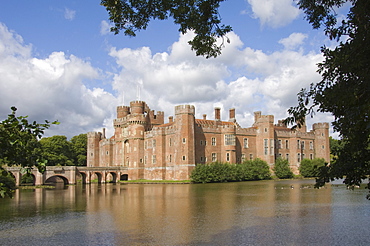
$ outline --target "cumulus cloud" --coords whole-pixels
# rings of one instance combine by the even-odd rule
[[[297,103],[297,94],[301,88],[308,87],[311,83],[319,81],[320,77],[316,72],[316,64],[322,60],[321,54],[313,53],[305,53],[300,49],[296,51],[291,49],[292,45],[296,46],[303,41],[304,36],[292,35],[283,41],[287,44],[284,49],[268,54],[260,50],[256,50],[248,47],[243,49],[243,44],[235,33],[230,33],[231,44],[225,47],[224,51],[217,59],[206,59],[202,57],[196,57],[189,49],[187,42],[192,36],[192,34],[181,35],[178,41],[173,44],[169,52],[152,54],[150,48],[144,47],[135,50],[126,48],[122,49],[112,48],[110,54],[116,61],[120,68],[120,72],[115,75],[112,87],[124,96],[126,104],[137,98],[137,90],[140,89],[141,99],[146,101],[152,109],[162,110],[169,115],[173,113],[173,106],[181,104],[192,104],[196,106],[197,117],[201,118],[203,113],[213,118],[215,105],[222,108],[222,117],[227,120],[229,108],[236,108],[238,122],[247,127],[253,123],[253,112],[261,110],[263,114],[274,114],[277,120],[287,116],[287,109]],[[295,40],[290,46],[288,40]]]
[[[262,26],[269,26],[275,28],[287,25],[298,16],[300,12],[298,8],[294,6],[294,1],[288,0],[248,0],[248,1],[252,8],[253,13],[253,17],[260,20]]]
[[[292,33],[289,37],[279,40],[279,43],[283,45],[286,49],[294,49],[298,47],[303,44],[303,42],[307,37],[307,35],[302,33]]]
[[[42,122],[46,119],[51,120],[59,120],[61,124],[50,129],[47,133],[48,135],[61,134],[69,137],[92,130],[99,128],[104,124],[104,120],[112,116],[114,108],[117,102],[114,96],[100,88],[88,88],[85,84],[86,81],[96,80],[100,78],[98,70],[89,63],[73,55],[68,56],[62,52],[54,52],[45,58],[37,58],[32,56],[32,46],[23,44],[23,41],[20,36],[11,31],[4,25],[0,23],[0,96],[1,100],[0,109],[0,118],[3,119],[10,113],[10,106],[17,106],[19,115],[29,115],[30,119]]]
[[[70,10],[72,9],[65,8],[64,11],[64,18],[71,21],[72,20],[75,18],[76,12],[75,10]]]
[[[100,29],[100,34],[102,35],[106,35],[110,33],[110,28],[113,26],[106,21],[104,19],[102,22],[101,20]]]
[[[305,39],[304,34],[293,34],[279,42],[285,46],[280,50],[270,53],[248,47],[244,48],[241,39],[234,33],[227,34],[231,41],[224,49],[222,55],[215,59],[207,59],[195,56],[187,43],[192,37],[192,33],[180,35],[178,41],[174,42],[168,52],[153,53],[149,47],[142,47],[135,49],[112,47],[108,54],[117,62],[110,82],[115,92],[115,96],[101,88],[90,88],[91,81],[102,80],[104,71],[94,68],[89,62],[73,55],[67,55],[62,52],[54,52],[43,58],[32,56],[32,46],[25,44],[20,36],[0,24],[0,117],[4,119],[9,112],[10,106],[17,106],[21,115],[28,115],[38,121],[59,119],[62,124],[48,131],[48,135],[61,134],[69,137],[82,133],[108,128],[107,136],[113,135],[112,122],[115,116],[115,110],[117,105],[128,105],[131,100],[145,100],[152,109],[164,111],[167,117],[174,114],[174,106],[181,104],[191,104],[196,106],[196,117],[200,119],[204,113],[210,119],[214,119],[214,106],[222,107],[222,120],[228,120],[228,109],[235,108],[237,120],[242,127],[249,127],[253,122],[253,111],[260,111],[264,114],[274,114],[276,121],[287,116],[287,108],[296,105],[296,96],[300,89],[319,80],[316,64],[322,60],[321,54],[312,52],[306,53],[301,49],[296,49]],[[315,117],[313,121],[328,120],[328,116]]]

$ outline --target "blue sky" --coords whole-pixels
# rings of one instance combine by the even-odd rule
[[[33,120],[59,120],[61,124],[50,129],[46,135],[65,135],[69,137],[82,133],[100,130],[105,126],[112,135],[112,121],[115,117],[116,106],[128,103],[139,98],[147,102],[151,109],[164,111],[166,117],[173,115],[174,106],[181,104],[192,104],[196,106],[196,116],[200,119],[204,113],[212,120],[214,107],[222,107],[222,119],[228,120],[228,108],[236,108],[236,119],[242,127],[249,127],[253,122],[253,111],[260,111],[264,114],[274,114],[276,121],[287,116],[287,109],[296,104],[296,95],[300,89],[320,80],[316,64],[323,60],[319,50],[323,44],[332,45],[323,34],[322,30],[313,30],[292,0],[230,0],[222,3],[220,11],[224,23],[233,26],[233,32],[227,35],[232,42],[226,45],[221,56],[215,59],[196,57],[187,44],[193,33],[182,35],[178,32],[178,27],[170,21],[155,21],[150,23],[147,30],[139,32],[136,38],[126,37],[122,34],[116,35],[109,32],[108,14],[99,1],[43,0],[34,1],[20,0],[15,4],[9,1],[3,2],[0,11],[0,119],[5,118],[14,104],[22,115],[28,115]],[[319,114],[313,119],[308,119],[308,124],[333,120],[330,115]]]

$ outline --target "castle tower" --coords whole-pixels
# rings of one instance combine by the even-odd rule
[[[88,141],[87,144],[88,148],[87,159],[87,166],[90,167],[98,167],[100,158],[99,155],[99,143],[102,138],[102,134],[99,132],[90,132],[88,133],[87,134]]]
[[[176,144],[175,161],[176,164],[174,172],[174,180],[183,180],[188,178],[191,172],[195,166],[195,110],[194,106],[190,105],[180,105],[175,107],[176,131],[176,137],[175,142]]]
[[[329,124],[327,123],[316,123],[314,124],[313,125],[313,129],[315,136],[314,146],[315,152],[315,157],[318,158],[324,158],[326,162],[330,162],[330,154],[329,133]]]
[[[275,163],[275,139],[274,124],[273,126],[274,120],[274,115],[261,115],[261,112],[255,112],[255,121],[253,125],[255,127],[257,127],[256,144],[256,156],[264,160],[271,166]]]
[[[124,142],[124,154],[125,162],[128,166],[128,173],[129,179],[144,179],[144,137],[145,127],[147,123],[146,121],[145,108],[146,104],[142,101],[131,101],[130,104],[130,115],[127,124],[128,135]]]

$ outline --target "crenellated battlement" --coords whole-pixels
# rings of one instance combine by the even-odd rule
[[[314,129],[312,130],[323,129],[329,129],[329,123],[325,122],[321,123],[323,122],[319,123],[314,123],[312,127]]]
[[[101,139],[102,137],[102,133],[100,132],[88,132],[87,135],[88,138],[94,138]]]
[[[195,115],[195,107],[192,105],[179,105],[175,107],[175,115],[184,114],[190,114]]]

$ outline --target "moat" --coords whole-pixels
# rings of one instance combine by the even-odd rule
[[[338,182],[321,189],[313,189],[314,180],[288,180],[286,181],[268,181],[210,184],[96,184],[61,187],[50,189],[17,190],[14,199],[0,199],[0,245],[325,245],[370,245],[370,238],[368,232],[370,217],[370,202],[366,199],[367,189],[348,190]]]

